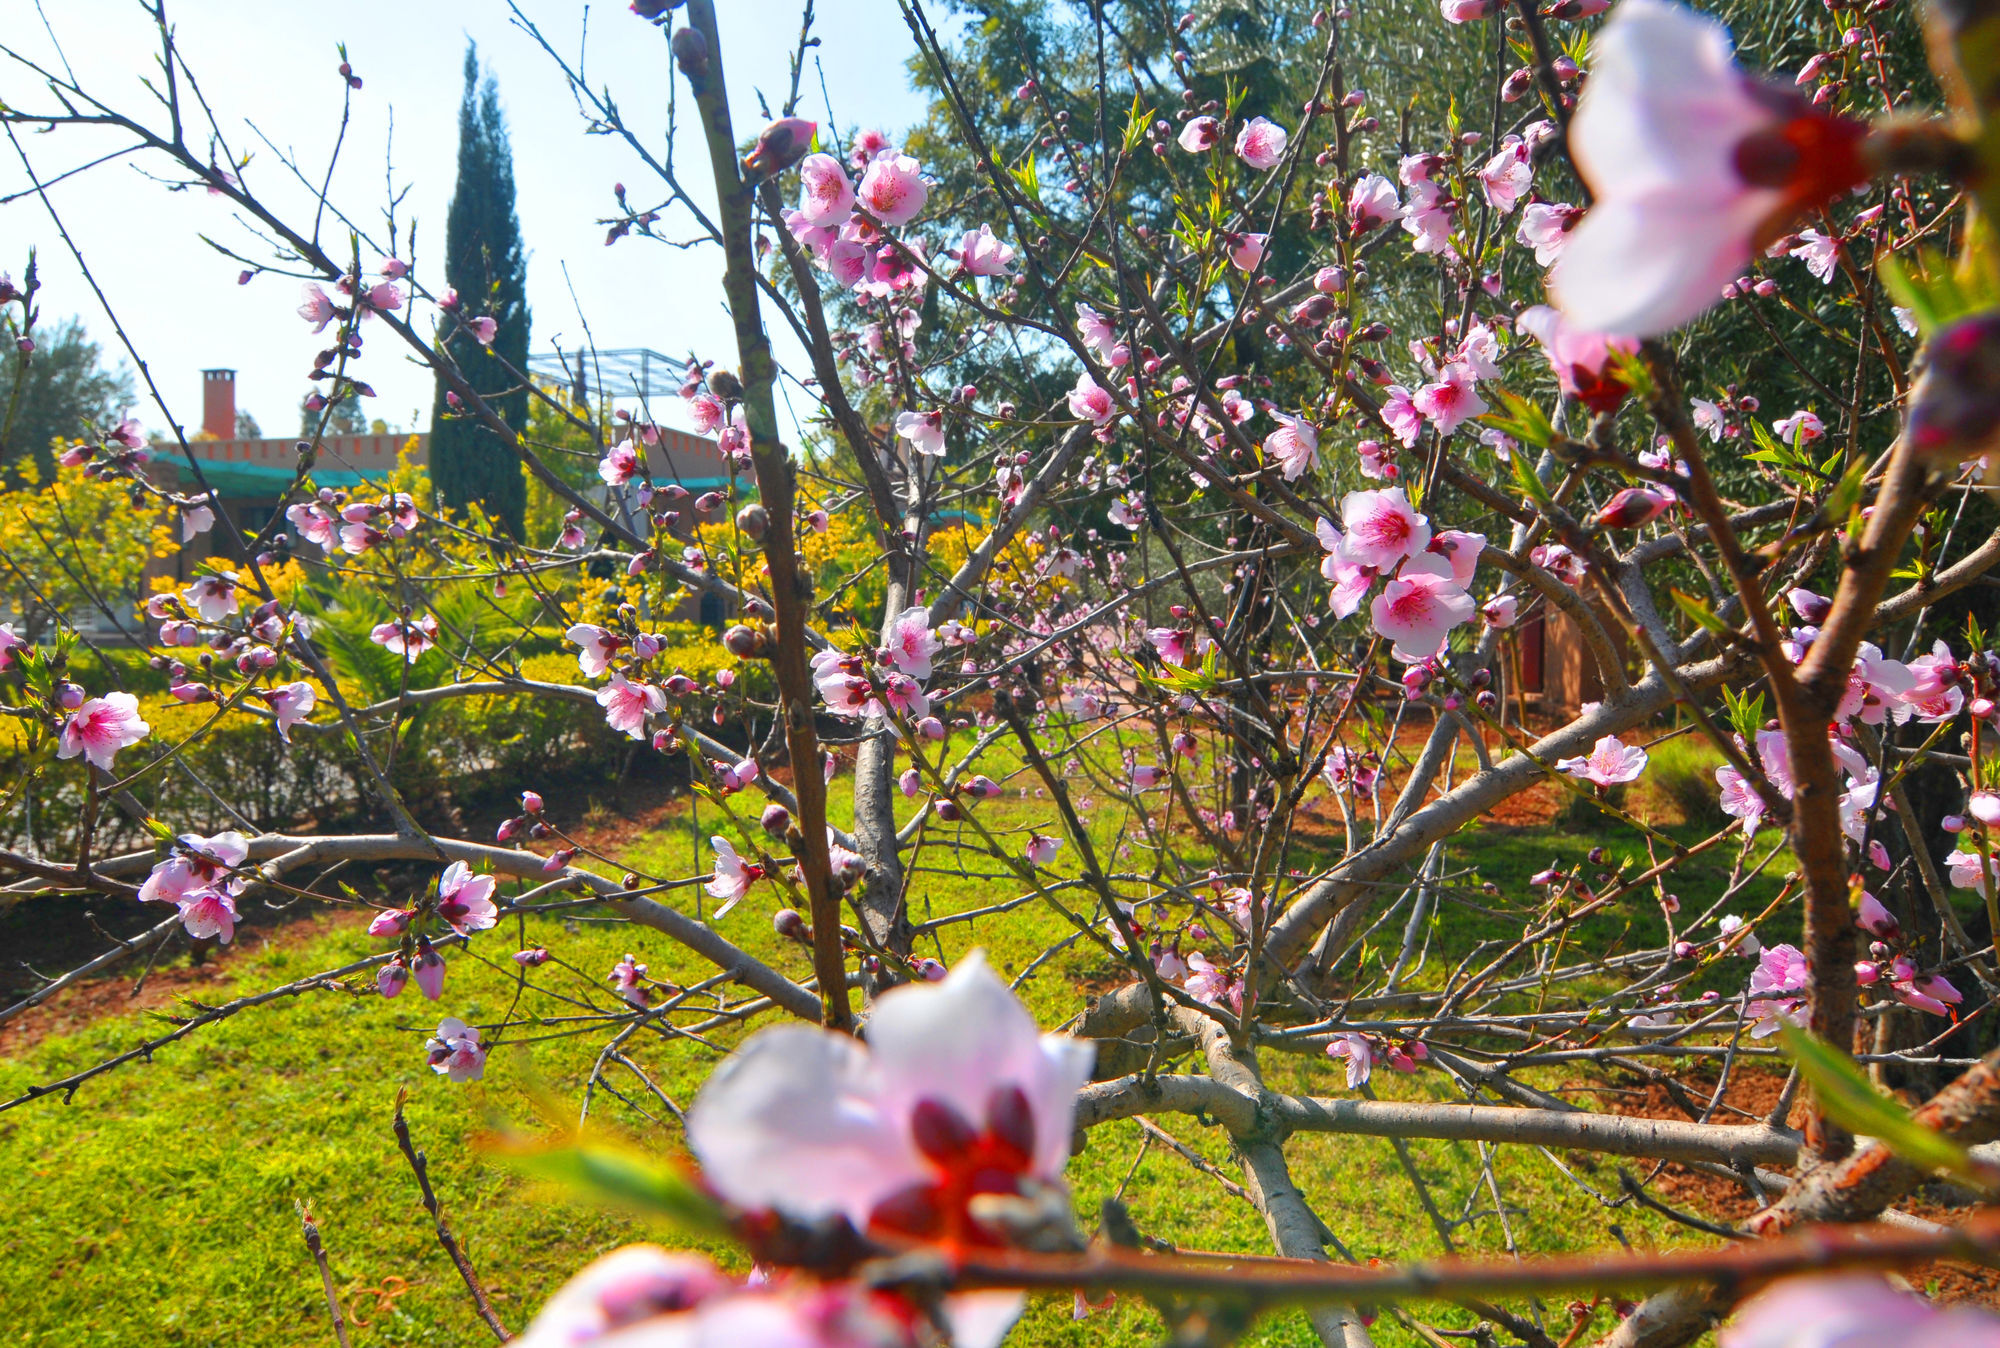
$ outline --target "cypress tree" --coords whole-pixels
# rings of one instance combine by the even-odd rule
[[[515,429],[525,428],[529,400],[525,389],[500,394],[516,384],[503,363],[525,371],[530,338],[530,315],[525,295],[526,263],[516,211],[511,149],[496,84],[490,74],[481,82],[476,46],[469,43],[464,66],[464,90],[460,113],[457,178],[446,226],[446,282],[459,294],[463,317],[491,316],[499,326],[489,352],[465,331],[448,338],[447,348],[468,381]],[[517,454],[498,436],[469,416],[448,416],[443,381],[436,389],[429,455],[431,478],[445,504],[457,509],[476,501],[517,539],[522,536],[526,499],[525,479]]]

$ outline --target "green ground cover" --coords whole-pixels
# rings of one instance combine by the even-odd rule
[[[29,1346],[255,1343],[264,1348],[332,1343],[316,1278],[299,1238],[295,1204],[310,1204],[323,1229],[357,1346],[488,1342],[431,1235],[387,1125],[398,1088],[410,1088],[409,1117],[454,1224],[514,1328],[585,1259],[649,1232],[629,1217],[584,1207],[519,1178],[482,1141],[497,1128],[539,1129],[538,1093],[572,1119],[602,1032],[495,1050],[483,1083],[456,1087],[426,1070],[419,1043],[441,1015],[499,1020],[517,993],[516,938],[550,946],[577,972],[541,976],[571,997],[611,1005],[602,977],[629,950],[661,977],[694,979],[708,972],[656,935],[579,910],[509,922],[454,957],[440,1003],[318,991],[255,1009],[83,1088],[72,1104],[43,1100],[0,1114],[0,1290],[9,1342]],[[1605,1207],[1578,1183],[1615,1196],[1616,1165],[1565,1156],[1574,1178],[1536,1150],[1420,1141],[1408,1153],[1446,1217],[1460,1251],[1493,1254],[1613,1247],[1612,1224],[1637,1245],[1691,1239],[1650,1214]],[[1086,1230],[1106,1194],[1122,1193],[1141,1229],[1189,1247],[1270,1252],[1256,1212],[1125,1120],[1099,1129],[1069,1172]],[[1426,963],[1410,985],[1435,986],[1474,942],[1519,936],[1527,877],[1555,859],[1578,862],[1593,845],[1644,858],[1636,833],[1603,822],[1473,830],[1454,840],[1446,863],[1460,893],[1493,913],[1446,901],[1432,910]],[[1438,1240],[1390,1142],[1371,1138],[1311,1137],[1290,1146],[1296,1181],[1333,1232],[1357,1258],[1438,1252]],[[260,927],[229,957],[226,986],[201,993],[210,1004],[333,968],[383,947],[352,922],[306,935]],[[0,1098],[86,1065],[158,1031],[158,1022],[122,1014],[0,1061]],[[1035,1305],[1012,1342],[1102,1348],[1155,1342],[1160,1322],[1146,1306],[1124,1303],[1076,1322],[1068,1301]],[[1062,917],[1033,905],[943,931],[946,959],[982,945],[1002,973],[1017,974],[1071,930]],[[1073,1015],[1089,990],[1120,980],[1106,955],[1081,942],[1045,962],[1021,991],[1045,1026]],[[937,915],[986,906],[1019,892],[996,864],[963,873],[919,872],[911,892]],[[746,948],[804,978],[808,960],[769,928],[775,897],[765,886],[718,924]],[[685,1105],[718,1057],[697,1043],[653,1043],[634,1051],[660,1089]],[[1659,939],[1661,916],[1650,898],[1592,920],[1576,937],[1600,952]],[[684,807],[637,844],[632,862],[686,875],[697,852]],[[1344,1094],[1341,1063],[1267,1054],[1275,1088]],[[671,1152],[678,1137],[600,1091],[592,1119]],[[978,806],[989,827],[1054,831],[1047,801],[1012,796]],[[1728,859],[1720,852],[1678,870],[1673,880],[1688,906],[1722,886]],[[1384,1098],[1454,1098],[1443,1075],[1377,1074]],[[1191,1118],[1156,1121],[1233,1176],[1226,1142]],[[1302,1316],[1273,1314],[1248,1341],[1272,1345],[1310,1342]],[[1404,929],[1400,914],[1370,937],[1367,960],[1393,960]],[[1475,1317],[1452,1307],[1417,1307],[1431,1323],[1464,1327]],[[1422,1342],[1384,1315],[1377,1336],[1385,1346]],[[548,999],[527,1003],[537,1014],[576,1015],[581,1008]],[[835,783],[834,817],[846,816],[845,777]],[[1715,973],[1719,987],[1741,982],[1741,965]],[[1069,847],[1053,870],[1076,873]],[[1116,852],[1108,817],[1099,843]],[[716,822],[704,805],[700,836]]]

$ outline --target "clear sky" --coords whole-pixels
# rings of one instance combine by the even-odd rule
[[[415,264],[428,285],[441,291],[442,237],[453,181],[464,44],[473,39],[498,80],[511,131],[536,351],[581,343],[586,322],[599,348],[635,347],[733,360],[715,247],[682,250],[631,238],[607,249],[599,219],[614,213],[613,183],[625,182],[634,205],[664,200],[665,191],[625,143],[588,134],[559,68],[514,21],[504,0],[168,0],[167,14],[234,151],[253,151],[244,182],[309,225],[313,203],[272,145],[315,180],[325,175],[339,125],[342,90],[335,45],[344,41],[364,88],[357,93],[330,196],[360,224],[383,237],[387,165],[403,198],[396,221],[416,231]],[[238,402],[271,435],[292,435],[318,340],[296,315],[299,282],[270,274],[238,288],[239,265],[200,242],[203,233],[255,259],[271,251],[234,219],[228,201],[156,182],[165,162],[140,154],[55,185],[50,195],[174,414],[191,431],[200,424],[200,369],[238,369]],[[892,0],[820,0],[818,68],[808,66],[803,114],[825,121],[828,100],[843,138],[859,125],[898,134],[922,113],[904,66],[914,47]],[[157,35],[136,0],[0,0],[0,42],[38,61],[55,62],[43,12],[85,89],[160,128],[167,117],[141,80],[157,77]],[[519,0],[519,7],[573,67],[581,56],[592,87],[609,87],[626,121],[663,155],[671,65],[663,37],[615,0]],[[800,0],[718,0],[733,112],[740,137],[762,126],[756,91],[777,107],[788,88],[787,60],[799,29]],[[116,337],[40,203],[30,195],[0,205],[0,269],[19,277],[29,246],[39,249],[45,316],[78,315],[114,356]],[[356,372],[379,392],[369,413],[402,427],[428,427],[432,380],[388,339],[375,338]],[[20,137],[36,175],[46,180],[123,144],[110,133],[69,129]],[[690,102],[683,98],[675,168],[704,203],[708,167]],[[53,106],[31,72],[0,62],[0,100],[19,110]],[[0,140],[0,199],[28,185],[12,147]],[[140,384],[139,416],[152,429],[166,423]],[[672,238],[694,234],[684,212],[662,222]],[[346,231],[329,220],[321,235],[342,256]]]

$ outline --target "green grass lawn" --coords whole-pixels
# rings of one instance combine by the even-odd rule
[[[537,1096],[552,1098],[572,1121],[602,1032],[495,1050],[483,1083],[455,1086],[427,1070],[419,1044],[443,1014],[481,1022],[501,1019],[516,994],[516,934],[549,947],[580,972],[538,971],[537,982],[608,1008],[603,975],[629,950],[660,976],[693,980],[710,972],[651,932],[578,913],[508,921],[454,956],[440,1003],[320,991],[252,1010],[82,1088],[72,1103],[43,1099],[0,1115],[0,1299],[9,1343],[87,1348],[144,1343],[302,1345],[333,1342],[316,1276],[298,1233],[296,1204],[309,1204],[321,1226],[357,1346],[489,1342],[429,1229],[388,1127],[396,1091],[410,1088],[408,1115],[450,1219],[514,1329],[583,1261],[649,1230],[522,1181],[481,1140],[498,1127],[538,1128]],[[1476,1144],[1412,1143],[1411,1156],[1447,1217],[1473,1213],[1452,1235],[1465,1253],[1610,1248],[1614,1223],[1636,1245],[1689,1239],[1651,1215],[1606,1207],[1536,1149],[1507,1149],[1483,1159]],[[1069,1173],[1086,1230],[1105,1195],[1122,1193],[1142,1231],[1191,1247],[1270,1253],[1258,1214],[1125,1120],[1097,1130]],[[1290,1146],[1296,1180],[1326,1223],[1359,1259],[1437,1253],[1432,1227],[1387,1140],[1310,1136]],[[1600,844],[1644,858],[1636,834],[1601,824],[1473,831],[1453,841],[1448,864],[1500,884],[1505,897],[1480,900],[1512,911],[1528,901],[1527,874]],[[305,937],[263,927],[228,956],[228,987],[201,994],[209,1002],[291,981],[384,948],[353,923]],[[0,1062],[0,1097],[90,1064],[159,1030],[156,1022],[125,1014]],[[1011,1342],[1108,1348],[1157,1342],[1159,1318],[1136,1302],[1074,1322],[1067,1300],[1032,1309]],[[1016,973],[1071,930],[1060,916],[1031,906],[943,932],[946,959],[982,945],[1002,974]],[[1045,963],[1022,992],[1045,1026],[1067,1019],[1116,969],[1100,950],[1078,943]],[[1445,903],[1432,916],[1429,959],[1416,983],[1436,985],[1473,941],[1519,934],[1520,924]],[[1015,882],[987,863],[968,876],[921,872],[912,888],[920,911],[945,915],[1015,896]],[[808,959],[770,930],[775,893],[765,885],[717,925],[751,951],[804,978]],[[696,1043],[635,1042],[634,1054],[660,1088],[684,1106],[717,1059]],[[1659,938],[1660,913],[1650,899],[1596,919],[1577,936],[1599,950]],[[687,875],[694,856],[684,807],[638,846],[631,862]],[[1274,1088],[1344,1094],[1339,1062],[1266,1055]],[[600,1091],[591,1117],[664,1153],[679,1147],[678,1135]],[[990,827],[1055,829],[1048,802],[1012,796],[977,807]],[[1234,1176],[1225,1138],[1191,1118],[1163,1116],[1155,1122]],[[1375,1083],[1385,1098],[1454,1098],[1443,1074],[1380,1074]],[[1728,861],[1719,853],[1674,876],[1685,902],[1719,889]],[[1275,1345],[1313,1341],[1301,1315],[1272,1314],[1247,1341]],[[1394,959],[1403,926],[1399,916],[1370,941],[1369,960]],[[1601,1163],[1576,1175],[1606,1197],[1617,1193],[1616,1164]],[[1454,1307],[1415,1306],[1428,1323],[1465,1327],[1475,1317]],[[1422,1342],[1385,1315],[1376,1328],[1385,1346]],[[551,1016],[579,1014],[578,1006],[531,996],[523,1010]],[[845,776],[835,782],[834,817],[847,817]],[[1107,853],[1116,848],[1108,807],[1100,807]],[[1054,870],[1075,873],[1068,845]],[[705,803],[701,835],[716,822]]]

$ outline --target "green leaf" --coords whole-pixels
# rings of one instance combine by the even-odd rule
[[[1929,1171],[1942,1170],[1983,1187],[1991,1187],[1993,1174],[1957,1143],[1916,1122],[1896,1103],[1876,1090],[1857,1064],[1822,1041],[1790,1024],[1780,1024],[1781,1033],[1805,1080],[1813,1087],[1816,1101],[1827,1116],[1850,1131],[1879,1140],[1900,1158]]]
[[[1670,594],[1676,605],[1702,628],[1719,636],[1728,634],[1731,629],[1712,609],[1706,600],[1686,592],[1677,587],[1670,587]]]
[[[1039,202],[1041,194],[1036,157],[1031,151],[1025,162],[1011,174],[1027,198]]]
[[[1553,501],[1546,487],[1521,453],[1515,453],[1510,459],[1517,486],[1527,497],[1544,508],[1552,508]]]
[[[1765,695],[1760,692],[1753,696],[1747,692],[1735,692],[1724,686],[1723,695],[1731,724],[1746,743],[1754,743],[1756,733],[1763,727],[1765,720]]]
[[[514,1155],[514,1163],[527,1174],[572,1190],[578,1197],[659,1217],[692,1235],[725,1236],[730,1232],[719,1207],[683,1173],[654,1164],[630,1153],[598,1145],[579,1144]]]
[[[1826,519],[1837,522],[1845,521],[1859,506],[1867,470],[1867,460],[1858,458],[1855,463],[1841,478],[1826,500],[1824,508]]]
[[[1481,424],[1495,428],[1526,444],[1545,449],[1554,439],[1553,425],[1537,403],[1503,388],[1496,391],[1506,414],[1493,413],[1479,418]]]

